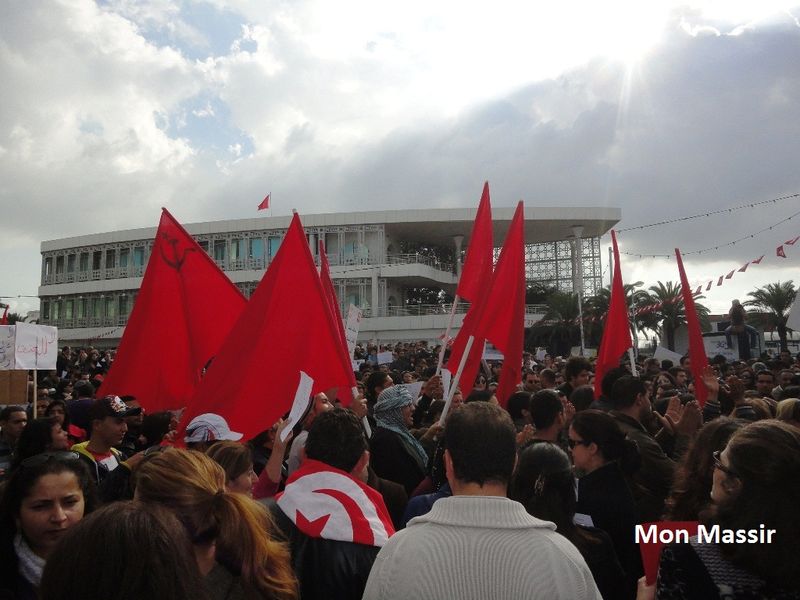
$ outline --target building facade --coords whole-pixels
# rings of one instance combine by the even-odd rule
[[[425,339],[433,341],[446,328],[450,306],[440,302],[420,303],[419,288],[441,289],[453,295],[477,209],[427,209],[311,215],[301,217],[312,251],[317,258],[318,239],[324,241],[343,313],[351,303],[363,310],[360,338],[384,340]],[[42,242],[42,258],[40,323],[60,327],[59,339],[69,342],[113,347],[119,340],[134,304],[152,248],[156,228],[142,228],[81,236]],[[569,292],[579,287],[576,256],[581,256],[583,292],[592,295],[601,285],[602,266],[599,240],[621,217],[619,208],[552,208],[526,208],[525,231],[528,280],[540,281]],[[186,229],[247,297],[252,293],[277,251],[292,217],[285,216],[186,224]],[[500,247],[513,215],[513,208],[493,208],[494,240]],[[460,304],[454,324],[459,327],[468,306]],[[529,320],[541,314],[540,307],[529,307]],[[573,233],[576,225],[582,227],[583,235],[577,241]]]

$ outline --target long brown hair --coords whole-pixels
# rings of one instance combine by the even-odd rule
[[[260,594],[273,598],[296,600],[298,596],[297,582],[291,567],[289,550],[286,545],[272,538],[270,534],[275,528],[266,508],[244,495],[225,492],[225,473],[221,466],[205,455],[194,451],[171,448],[148,461],[139,468],[136,479],[137,498],[145,502],[154,502],[170,508],[183,524],[194,544],[216,543],[216,561],[235,573],[240,574],[245,591],[250,595]]]
[[[206,451],[206,455],[216,462],[224,469],[227,483],[233,480],[252,469],[253,465],[252,453],[249,447],[235,441],[219,441],[214,444]]]

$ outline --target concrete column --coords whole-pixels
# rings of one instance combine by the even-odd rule
[[[456,275],[460,278],[462,270],[462,261],[461,256],[464,237],[463,235],[457,235],[452,237],[455,245],[456,269]]]
[[[379,306],[379,297],[378,282],[379,268],[372,269],[371,282],[371,304],[374,317],[385,314],[385,307]]]

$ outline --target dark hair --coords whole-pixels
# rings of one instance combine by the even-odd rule
[[[739,530],[766,528],[775,530],[772,543],[756,544],[721,544],[722,554],[731,562],[755,573],[770,584],[794,590],[800,590],[800,572],[797,568],[794,552],[797,540],[800,536],[800,514],[796,508],[800,503],[800,429],[776,420],[763,420],[745,426],[734,434],[728,443],[727,450],[730,467],[741,484],[740,492],[717,506],[716,521],[721,528]]]
[[[609,399],[611,398],[613,391],[613,387],[617,380],[625,376],[629,376],[630,372],[624,367],[616,367],[606,372],[601,381],[601,391],[604,396]]]
[[[165,509],[133,502],[117,502],[99,510],[70,529],[49,557],[42,576],[41,595],[48,600],[71,600],[78,597],[84,600],[131,600],[143,598],[150,600],[170,600],[174,598],[208,598],[187,534],[177,518]]]
[[[782,399],[796,398],[800,398],[800,386],[796,385],[789,385],[783,390],[782,395]]]
[[[510,481],[516,457],[515,427],[508,413],[496,405],[486,402],[475,402],[464,405],[449,415],[445,427],[445,446],[451,457],[455,477],[465,483],[475,483],[482,485],[491,481],[506,484]]]
[[[574,405],[576,412],[579,412],[588,409],[591,404],[594,400],[594,388],[590,385],[583,385],[574,389],[570,395],[569,400]]]
[[[170,411],[149,414],[145,414],[139,432],[146,440],[146,446],[150,446],[160,444],[165,435],[169,432],[170,423],[172,418]]]
[[[365,395],[369,402],[373,404],[377,401],[377,395],[375,392],[375,387],[384,387],[386,381],[390,376],[386,373],[380,370],[371,373],[368,377],[365,384]]]
[[[555,391],[548,389],[538,391],[532,396],[530,406],[533,424],[536,429],[546,429],[552,426],[555,422],[559,414],[563,413],[563,406],[559,397]]]
[[[676,466],[671,494],[667,501],[667,513],[672,520],[707,520],[708,515],[704,512],[710,503],[714,464],[713,453],[724,449],[732,435],[744,425],[743,421],[725,417],[719,417],[704,425],[686,452]]]
[[[52,429],[57,423],[54,417],[46,417],[29,421],[23,430],[17,443],[15,454],[15,460],[12,469],[19,465],[23,460],[37,454],[47,451],[52,442]]]
[[[531,396],[530,392],[520,391],[512,394],[508,400],[507,409],[511,417],[515,420],[525,418],[521,411],[525,410],[530,412],[531,406]]]
[[[23,500],[30,495],[33,488],[40,479],[47,475],[70,472],[75,475],[84,497],[84,515],[90,513],[96,506],[94,481],[85,465],[79,459],[65,460],[54,457],[32,466],[23,465],[13,471],[5,484],[0,502],[0,575],[0,584],[11,585],[17,575],[18,559],[14,546],[14,538],[18,532],[17,521]]]
[[[443,411],[445,400],[437,399],[432,402],[428,408],[422,421],[422,426],[431,426],[437,421],[438,421]]]
[[[9,421],[11,414],[17,412],[26,412],[24,408],[20,406],[16,405],[9,405],[0,410],[0,421]]]
[[[473,389],[469,394],[464,401],[464,403],[481,402],[489,402],[494,394],[489,390],[477,390]]]
[[[356,465],[368,447],[359,419],[355,414],[348,410],[337,408],[319,415],[315,418],[309,430],[305,446],[306,456],[346,472],[350,472]]]
[[[556,375],[553,370],[548,368],[543,368],[539,373],[540,382],[544,387],[545,381],[551,384],[554,384],[556,380]]]
[[[755,374],[755,380],[757,381],[758,377],[760,377],[766,375],[770,377],[773,383],[777,380],[776,379],[775,376],[773,372],[769,370],[762,370]]]
[[[573,521],[577,503],[572,465],[567,454],[555,444],[545,442],[530,445],[520,453],[517,467],[509,491],[508,497],[521,503],[530,515],[556,524],[556,531],[568,539],[582,551],[590,544],[600,542],[577,527]]]
[[[206,455],[219,464],[225,472],[226,478],[226,484],[229,483],[253,468],[253,460],[251,449],[247,446],[236,441],[222,440],[207,449]]]
[[[587,442],[596,444],[599,452],[607,462],[618,461],[623,472],[630,475],[637,471],[641,465],[641,458],[637,444],[627,438],[614,417],[603,411],[591,409],[576,413],[572,421],[571,426],[581,439]]]
[[[567,382],[572,378],[578,375],[583,371],[592,371],[592,366],[588,359],[578,356],[571,356],[568,360],[564,368],[564,377]]]
[[[624,409],[632,406],[635,402],[638,395],[646,392],[646,387],[644,382],[641,378],[627,375],[617,380],[613,385],[612,392],[610,399],[612,404],[615,409]]]

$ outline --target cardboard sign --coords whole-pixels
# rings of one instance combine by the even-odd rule
[[[377,354],[377,361],[378,365],[389,364],[394,361],[393,353],[390,351],[385,351]]]
[[[362,311],[352,304],[350,303],[345,324],[345,335],[350,358],[354,355],[354,351],[360,327],[360,323],[362,318]]]
[[[0,372],[0,405],[20,405],[25,406],[28,401],[28,373],[25,371],[4,370]]]
[[[676,352],[670,350],[666,348],[659,346],[656,349],[653,357],[660,361],[665,360],[669,360],[673,362],[673,365],[679,365],[682,355]]]
[[[32,369],[51,370],[56,368],[56,362],[58,351],[58,332],[56,327],[45,326],[23,323],[19,323],[13,326],[0,326],[0,370],[25,370]]]
[[[0,326],[0,370],[12,370],[16,368],[15,349],[15,325],[9,326]]]
[[[407,389],[413,399],[415,404],[420,396],[423,385],[424,382],[421,381],[408,384],[397,384],[398,387],[403,387]]]

